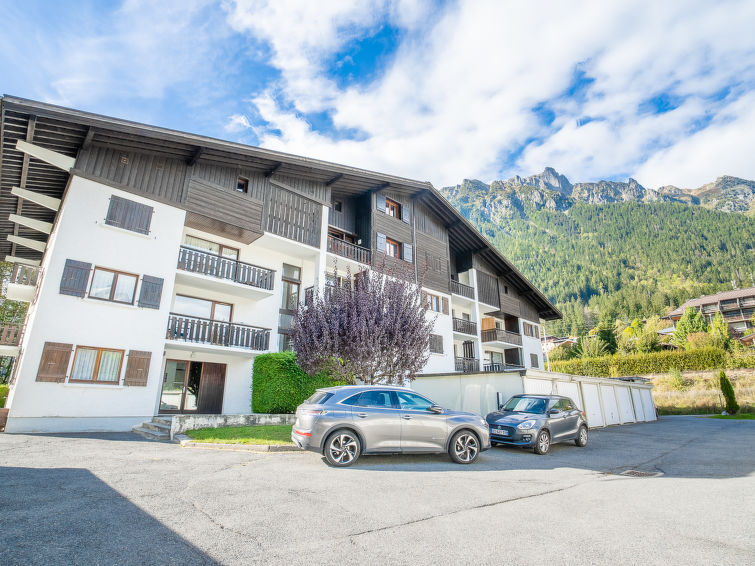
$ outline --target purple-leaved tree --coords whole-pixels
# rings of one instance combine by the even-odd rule
[[[297,354],[297,362],[310,376],[322,371],[329,371],[333,378],[353,383],[360,380],[367,384],[391,384],[400,385],[412,380],[428,359],[430,336],[435,318],[427,314],[427,306],[421,302],[421,284],[414,283],[414,270],[398,268],[388,269],[383,265],[377,269],[368,269],[352,277],[339,278],[336,271],[323,293],[313,293],[298,310],[293,327],[293,344]]]

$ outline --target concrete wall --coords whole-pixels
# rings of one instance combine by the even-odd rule
[[[215,428],[231,426],[283,425],[288,424],[293,425],[296,419],[295,415],[289,414],[236,414],[234,415],[177,415],[173,417],[171,427],[170,436],[172,440],[176,434],[182,433],[188,430],[193,430],[203,428]]]

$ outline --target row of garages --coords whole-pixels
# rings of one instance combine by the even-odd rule
[[[413,382],[412,388],[448,408],[473,412],[483,416],[497,409],[499,403],[504,402],[511,396],[524,393],[555,394],[570,397],[586,414],[590,428],[656,420],[656,412],[652,394],[652,385],[640,380],[595,378],[533,370],[526,370],[525,372],[434,375],[420,376]]]

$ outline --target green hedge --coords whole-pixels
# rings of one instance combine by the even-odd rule
[[[3,408],[5,406],[5,402],[9,392],[9,386],[7,385],[0,384],[0,408]]]
[[[262,354],[256,357],[254,362],[252,392],[252,412],[277,414],[284,413],[294,413],[298,405],[312,395],[318,388],[338,385],[344,383],[333,381],[328,375],[320,374],[313,377],[306,374],[296,363],[296,354],[292,352]]]
[[[755,368],[755,351],[751,349],[747,350],[736,351],[726,354],[726,369],[732,369]]]
[[[703,348],[698,350],[680,351],[666,351],[644,354],[607,356],[595,358],[577,359],[551,362],[551,371],[570,374],[600,377],[637,375],[668,372],[672,367],[681,370],[698,370],[719,369],[726,366],[728,356],[723,349],[715,348]]]

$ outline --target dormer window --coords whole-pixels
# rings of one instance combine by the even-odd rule
[[[246,194],[248,192],[248,188],[249,180],[243,177],[238,177],[237,182],[237,187],[236,189],[238,192]]]

